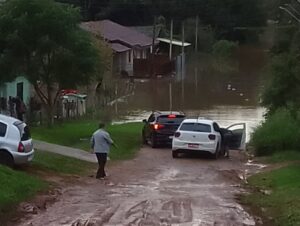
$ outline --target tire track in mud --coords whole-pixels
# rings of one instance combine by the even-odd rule
[[[221,159],[216,161],[200,158],[184,158],[176,160],[172,159],[169,150],[144,148],[135,160],[123,162],[116,166],[109,167],[111,178],[107,181],[100,181],[89,178],[83,178],[79,180],[76,186],[65,188],[60,199],[46,210],[25,218],[19,222],[18,226],[38,226],[42,225],[53,226],[63,225],[68,226],[168,226],[200,226],[204,225],[215,226],[248,226],[255,225],[253,218],[236,202],[235,195],[240,192],[238,177],[234,174],[243,170],[244,164],[237,157],[230,160]],[[235,179],[230,179],[231,173]]]

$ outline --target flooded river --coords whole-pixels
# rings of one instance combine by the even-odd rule
[[[206,117],[215,120],[222,126],[227,126],[231,124],[243,122],[247,124],[247,140],[249,140],[250,135],[254,128],[262,122],[265,110],[259,106],[259,95],[261,87],[261,79],[266,59],[265,53],[260,49],[245,47],[240,49],[236,63],[236,67],[231,71],[223,72],[211,70],[203,63],[204,59],[191,59],[187,66],[186,73],[182,75],[179,73],[172,78],[159,78],[154,80],[140,79],[136,79],[134,83],[134,91],[126,98],[115,105],[113,109],[115,115],[122,116],[127,121],[139,121],[148,117],[153,110],[168,110],[181,111],[190,116],[195,116]]]

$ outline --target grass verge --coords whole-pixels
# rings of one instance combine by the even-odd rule
[[[64,156],[43,151],[36,150],[35,155],[35,156],[32,163],[33,167],[37,167],[42,170],[45,171],[49,171],[61,174],[68,174],[81,175],[85,174],[95,167],[95,164],[94,164],[76,159]]]
[[[90,138],[94,131],[97,130],[97,121],[76,121],[74,122],[67,122],[61,125],[56,125],[51,128],[41,127],[32,127],[32,135],[34,139],[40,140],[48,142],[71,147],[78,148],[89,151],[90,147]],[[143,124],[141,123],[127,123],[125,124],[115,125],[111,125],[107,126],[107,130],[110,134],[112,138],[115,142],[117,144],[118,148],[113,147],[110,154],[110,158],[114,160],[131,159],[139,148],[141,144],[141,132]]]
[[[49,175],[53,174],[57,176],[64,174],[80,175],[87,174],[96,165],[87,162],[43,151],[36,150],[33,162],[28,166],[22,167],[18,170],[11,169],[0,165],[0,180],[2,184],[0,187],[0,218],[2,223],[9,220],[15,211],[15,207],[20,203],[33,197],[39,192],[46,191],[51,184],[46,182],[39,172],[43,172],[43,174]]]
[[[289,165],[269,171],[260,173],[249,178],[249,184],[250,188],[253,192],[250,194],[242,197],[242,202],[252,208],[257,213],[262,215],[266,225],[289,226],[296,226],[300,225],[300,163],[296,161],[300,159],[300,155],[296,152],[283,152],[281,153],[277,153],[265,160],[266,162],[281,163],[287,163],[293,160]],[[282,153],[290,153],[290,156],[286,155]],[[269,191],[266,195],[265,191]]]
[[[43,190],[47,188],[47,183],[40,179],[23,172],[17,171],[0,165],[0,180],[2,185],[0,187],[0,217],[3,221],[3,218],[7,218],[7,214],[11,212],[14,206],[21,202],[34,196],[38,192]]]

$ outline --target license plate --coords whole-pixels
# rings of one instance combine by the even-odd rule
[[[169,136],[169,139],[173,139],[173,136]]]
[[[191,148],[198,148],[199,146],[199,144],[188,144],[188,147]]]

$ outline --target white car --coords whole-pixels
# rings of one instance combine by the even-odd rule
[[[173,158],[178,158],[179,153],[183,153],[206,152],[211,153],[216,160],[220,154],[224,154],[225,145],[227,145],[229,149],[237,149],[241,150],[245,149],[246,127],[245,123],[241,123],[232,125],[225,129],[219,127],[217,123],[211,120],[199,118],[192,119],[185,119],[181,124],[178,129],[175,133],[172,142],[172,154]],[[224,145],[225,140],[224,138],[225,132],[226,130],[226,137],[229,135],[230,139],[226,138],[226,143]]]
[[[0,164],[11,166],[28,163],[32,160],[34,155],[34,151],[29,129],[27,125],[23,122],[15,118],[7,116],[0,114]]]

